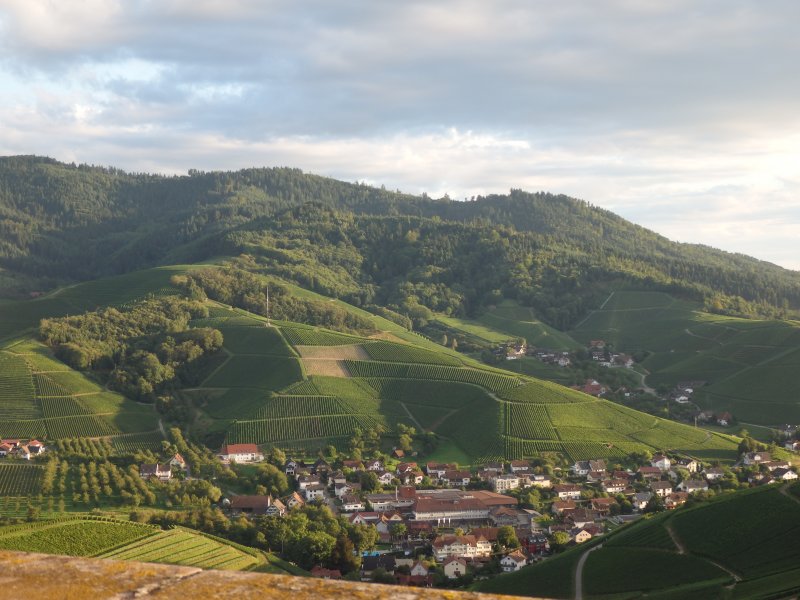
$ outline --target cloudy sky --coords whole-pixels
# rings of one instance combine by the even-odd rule
[[[167,173],[260,166],[292,166],[337,178],[456,198],[517,188],[564,193],[585,199],[677,240],[703,243],[800,269],[800,41],[800,3],[795,0],[593,0],[556,2],[551,0],[335,1],[229,0],[0,0],[0,154],[41,154],[64,160]]]

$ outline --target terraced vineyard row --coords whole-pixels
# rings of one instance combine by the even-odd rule
[[[300,345],[315,346],[331,346],[357,344],[362,342],[361,338],[327,331],[290,327],[282,327],[281,330],[287,341],[294,346]]]
[[[0,420],[0,437],[9,438],[39,438],[46,437],[46,428],[44,419],[38,419],[36,420],[10,421]]]
[[[0,496],[25,496],[34,495],[38,493],[40,489],[43,472],[43,468],[37,465],[21,464],[0,464]]]
[[[229,431],[226,439],[228,443],[247,443],[266,444],[276,442],[315,438],[328,438],[350,436],[355,428],[367,429],[375,426],[377,420],[363,413],[356,415],[337,415],[318,417],[298,417],[278,419],[245,421],[239,421],[233,424]]]
[[[19,420],[35,419],[42,416],[40,408],[35,399],[35,391],[30,371],[26,362],[22,357],[6,352],[0,352],[0,420],[12,419]]]
[[[163,438],[160,432],[155,431],[153,432],[111,437],[111,443],[115,451],[119,454],[132,454],[142,450],[148,450],[155,451],[160,450]]]
[[[463,364],[458,358],[448,354],[438,353],[411,346],[383,341],[377,341],[365,344],[364,349],[371,359],[376,361],[389,362],[433,364],[453,366],[457,367]]]
[[[545,407],[536,405],[523,405],[508,403],[506,407],[508,418],[507,416],[509,427],[506,429],[511,436],[535,440],[559,440],[556,431],[552,426],[550,419]]]
[[[51,418],[45,419],[46,424],[49,437],[54,439],[63,438],[86,437],[97,437],[108,436],[120,433],[120,431],[103,418],[95,415],[83,415],[69,417]]]
[[[374,391],[375,395],[382,398],[413,402],[417,404],[426,404],[451,408],[461,408],[473,402],[487,397],[483,390],[473,385],[447,381],[433,381],[406,379],[380,378],[370,378],[364,380]]]
[[[70,392],[64,387],[58,384],[50,377],[46,374],[36,374],[33,376],[34,380],[36,393],[38,397],[56,397],[71,396]]]
[[[64,417],[82,415],[90,415],[93,413],[73,397],[65,396],[67,397],[44,397],[40,398],[45,418]]]
[[[441,380],[475,384],[495,392],[499,392],[516,386],[520,383],[516,378],[471,368],[460,368],[447,366],[388,363],[369,361],[353,361],[349,360],[345,362],[350,373],[353,377],[374,378],[401,378],[431,380]]]
[[[143,562],[156,562],[212,569],[239,570],[244,569],[259,563],[255,557],[229,545],[221,543],[200,534],[180,529],[176,529],[151,535],[143,539],[99,555],[100,558],[110,558],[118,560],[131,560]]]
[[[17,529],[5,534],[0,528],[0,547],[7,549],[79,556],[92,556],[107,549],[153,533],[154,529],[149,526],[140,524],[91,520],[75,520],[71,519],[53,523],[49,526]]]
[[[545,404],[566,403],[583,403],[595,401],[592,397],[577,391],[546,381],[532,382],[504,391],[501,397],[512,402],[521,402]]]
[[[251,420],[274,419],[305,416],[310,417],[321,415],[328,415],[347,414],[349,411],[342,407],[336,398],[328,396],[274,396],[267,400],[250,418]]]

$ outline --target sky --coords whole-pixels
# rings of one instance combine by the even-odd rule
[[[678,241],[706,244],[800,270],[800,34],[800,3],[795,0],[581,0],[558,2],[547,0],[336,1],[330,0],[0,0],[0,155],[39,154],[70,162],[115,166],[126,170],[168,173],[261,166],[289,166],[345,180],[458,199],[517,188],[568,194],[608,209]]]

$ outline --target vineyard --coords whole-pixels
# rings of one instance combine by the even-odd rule
[[[155,432],[132,434],[111,437],[111,443],[115,451],[119,455],[132,454],[144,450],[157,451],[161,449],[161,443],[163,438],[160,432]]]
[[[519,380],[513,377],[476,369],[452,367],[448,366],[387,363],[372,361],[349,361],[345,361],[348,370],[353,377],[374,378],[400,378],[434,380],[442,380],[474,384],[492,391],[499,392],[519,385]]]
[[[94,415],[82,415],[80,416],[74,416],[45,419],[46,424],[49,437],[55,439],[62,438],[85,437],[100,437],[113,435],[120,432],[102,417]]]
[[[39,406],[35,399],[35,391],[30,371],[27,364],[22,357],[5,352],[0,352],[0,420],[26,420],[40,418],[42,414]]]
[[[595,401],[592,397],[577,391],[546,381],[531,382],[502,392],[502,398],[514,402],[521,402],[541,404],[570,403],[583,403]]]
[[[13,528],[7,533],[0,527],[0,548],[30,552],[41,552],[51,554],[62,554],[76,556],[92,556],[109,548],[153,534],[153,527],[131,523],[96,521],[98,520],[64,520],[55,522],[43,522],[49,526]]]
[[[204,383],[204,387],[221,388],[233,388],[242,387],[259,388],[269,390],[279,390],[303,378],[299,363],[296,359],[285,357],[234,355],[222,367],[211,375]]]
[[[314,329],[287,327],[282,327],[281,330],[288,342],[293,346],[330,346],[349,345],[361,343],[362,338],[333,332]]]
[[[31,496],[39,493],[41,486],[43,471],[42,467],[28,464],[0,464],[0,496]]]
[[[254,555],[222,542],[192,531],[179,528],[153,534],[141,539],[97,555],[102,558],[173,564],[208,569],[239,570],[247,569],[259,563],[259,559]]]
[[[353,431],[357,426],[363,430],[376,426],[376,420],[368,415],[359,414],[357,415],[334,415],[318,417],[297,417],[267,420],[245,421],[239,421],[233,424],[229,431],[226,439],[227,443],[245,443],[268,444],[285,441],[345,437],[351,436]]]
[[[309,417],[346,414],[348,411],[344,409],[336,398],[328,396],[274,396],[269,399],[249,418],[253,420],[274,419],[305,416]]]
[[[290,357],[294,355],[277,329],[270,327],[234,327],[228,326],[220,329],[223,335],[225,348],[235,354],[274,355]]]
[[[536,440],[557,440],[558,437],[555,430],[552,425],[545,407],[536,405],[529,405],[507,404],[507,417],[509,425],[507,430],[511,436]]]
[[[412,346],[382,341],[376,341],[364,345],[364,348],[370,359],[377,361],[390,362],[433,364],[458,367],[462,365],[461,361],[456,357],[447,354],[437,353]]]

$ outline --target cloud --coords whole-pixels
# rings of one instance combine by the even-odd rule
[[[789,249],[800,234],[794,175],[798,162],[800,78],[796,77],[800,40],[794,29],[800,15],[800,4],[791,1],[721,0],[640,3],[628,0],[570,2],[453,0],[442,2],[290,2],[286,0],[158,0],[105,1],[0,0],[0,152],[48,154],[63,159],[166,172],[273,164],[289,165],[349,180],[365,180],[405,190],[460,197],[518,187],[577,195],[678,239],[740,249],[800,269]]]

